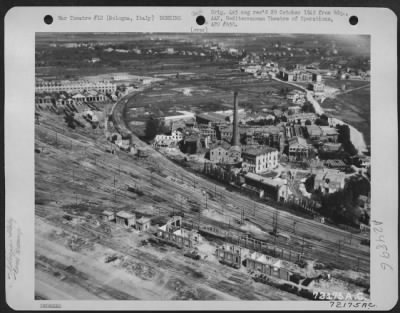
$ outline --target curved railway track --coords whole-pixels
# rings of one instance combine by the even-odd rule
[[[170,210],[183,210],[187,218],[196,224],[198,220],[198,213],[193,212],[187,207],[175,207],[177,194],[190,199],[197,204],[203,211],[205,206],[205,198],[201,191],[205,191],[209,195],[217,196],[217,201],[211,197],[207,200],[207,207],[217,212],[223,211],[225,215],[232,219],[239,219],[243,208],[246,219],[266,232],[272,228],[274,216],[278,211],[278,230],[289,234],[291,239],[287,242],[276,239],[275,246],[296,251],[303,250],[306,258],[319,260],[324,263],[330,263],[345,269],[356,269],[369,273],[369,248],[354,244],[365,237],[357,234],[350,235],[347,231],[335,228],[312,220],[308,220],[274,208],[268,205],[260,203],[240,194],[226,190],[225,186],[210,181],[180,167],[140,140],[127,128],[121,118],[121,109],[115,104],[112,114],[116,128],[120,131],[129,132],[138,147],[144,147],[153,151],[148,160],[140,160],[141,166],[130,166],[130,172],[120,172],[119,168],[121,163],[126,166],[127,162],[132,163],[133,157],[125,153],[117,153],[117,156],[103,153],[109,145],[108,141],[98,142],[91,147],[83,144],[89,140],[85,135],[76,133],[73,138],[62,133],[58,133],[57,138],[58,143],[68,148],[71,144],[87,149],[93,154],[105,155],[96,160],[86,159],[118,174],[118,182],[127,181],[139,183],[145,195],[150,195],[154,190],[154,186],[163,186],[157,190],[157,195],[171,206]],[[96,171],[85,167],[85,173],[100,186],[107,190],[114,190],[113,177],[109,177],[109,182],[104,182],[104,178]],[[37,126],[40,130],[51,133],[55,132],[43,125]],[[154,200],[151,196],[147,196],[148,200],[156,206],[161,207],[160,203]],[[129,201],[135,198],[119,191],[118,195],[123,196]],[[272,235],[265,235],[265,240],[272,243],[275,241]],[[154,163],[159,164],[154,173],[149,174],[149,169],[154,168]],[[231,228],[239,232],[244,231],[232,224]],[[352,235],[352,244],[344,243],[345,239],[349,241]],[[293,222],[296,222],[296,233],[293,232]],[[216,221],[216,225],[223,226],[224,222]],[[54,134],[49,138],[54,145]],[[174,182],[170,177],[178,177]],[[86,156],[86,151],[82,153],[82,157]],[[189,187],[194,185],[194,181],[197,188]],[[339,240],[341,240],[340,249],[339,254]],[[131,173],[137,178],[132,178]],[[304,249],[300,245],[304,244]]]

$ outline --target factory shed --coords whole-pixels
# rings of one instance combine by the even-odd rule
[[[102,221],[106,222],[111,221],[115,219],[115,215],[114,212],[108,210],[104,210],[101,214],[101,217]]]
[[[140,219],[136,220],[136,229],[140,231],[147,231],[150,227],[150,218],[146,217],[141,217]]]
[[[127,227],[134,226],[136,221],[136,217],[135,214],[124,211],[119,211],[116,215],[116,223]]]

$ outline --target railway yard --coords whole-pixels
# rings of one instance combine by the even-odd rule
[[[320,294],[337,293],[352,300],[368,300],[370,296],[370,248],[367,222],[359,216],[357,222],[343,223],[326,216],[326,222],[308,203],[344,191],[344,185],[334,190],[314,188],[315,175],[310,165],[308,178],[313,178],[306,205],[293,205],[292,199],[261,194],[251,195],[237,181],[219,180],[205,171],[207,162],[239,172],[244,181],[248,173],[264,175],[260,181],[286,181],[273,187],[274,195],[280,195],[280,188],[289,188],[305,160],[289,159],[294,137],[303,137],[301,130],[323,129],[332,135],[332,141],[311,143],[311,139],[298,138],[298,146],[306,147],[307,162],[324,146],[343,149],[336,128],[327,126],[321,106],[339,119],[349,115],[348,124],[369,120],[369,76],[360,81],[348,80],[345,86],[330,76],[322,77],[331,83],[334,96],[322,98],[321,105],[311,96],[319,92],[306,89],[321,87],[321,75],[311,62],[326,52],[327,60],[321,63],[325,74],[331,67],[339,75],[344,68],[334,67],[347,58],[352,44],[345,42],[343,55],[332,53],[331,41],[319,38],[323,52],[312,48],[318,39],[305,36],[300,42],[290,37],[278,41],[275,37],[250,40],[240,36],[227,37],[228,48],[211,41],[169,35],[117,36],[85,35],[90,41],[64,35],[59,40],[52,34],[37,37],[35,144],[35,299],[48,300],[309,300],[330,300]],[[276,165],[263,172],[253,172],[242,166],[246,161],[214,161],[209,156],[211,150],[246,154],[251,145],[274,150]],[[268,128],[268,142],[247,144],[248,134],[240,139],[237,94],[240,98],[241,127]],[[293,71],[307,73],[307,80],[296,84],[282,76]],[[345,174],[336,172],[337,176],[348,178],[366,176],[369,171],[358,168]],[[171,139],[180,134],[181,141],[157,145],[155,137]],[[267,60],[280,58],[292,71],[278,70],[276,63]],[[349,65],[366,63],[366,55],[349,58]],[[148,136],[150,121],[159,123],[152,137]],[[299,119],[290,122],[289,107]],[[222,130],[228,134],[232,127],[231,139],[222,138]],[[198,117],[208,120],[197,129]],[[287,138],[290,127],[297,135]],[[351,91],[364,95],[360,101]],[[307,62],[313,66],[307,69],[300,62]],[[360,131],[369,133],[369,124]],[[306,194],[305,179],[301,183]],[[285,171],[287,177],[277,177]],[[350,69],[346,75],[355,75]],[[229,44],[240,48],[229,48]]]
[[[203,258],[197,261],[185,258],[179,249],[151,241],[152,233],[140,233],[132,229],[125,229],[111,222],[106,224],[98,219],[104,209],[132,211],[141,216],[151,217],[153,231],[173,214],[184,213],[184,222],[194,228],[209,226],[228,231],[234,236],[248,236],[267,242],[276,249],[289,250],[294,255],[301,252],[310,265],[301,270],[292,259],[288,264],[313,276],[324,270],[313,269],[312,263],[320,262],[334,277],[325,288],[331,288],[335,284],[353,293],[364,292],[369,283],[369,247],[361,244],[363,236],[279,211],[279,231],[288,235],[280,237],[270,235],[276,210],[272,207],[252,200],[245,196],[229,190],[224,186],[201,177],[175,164],[133,135],[134,144],[150,152],[148,158],[140,158],[135,155],[118,150],[113,154],[105,152],[110,144],[104,136],[104,129],[79,128],[72,131],[65,125],[61,116],[44,111],[36,128],[36,182],[36,245],[37,298],[81,298],[124,299],[297,299],[302,297],[280,289],[279,284],[255,282],[244,269],[238,270],[219,264],[215,261],[215,249],[222,239],[210,238],[198,248]],[[114,112],[114,126],[121,131],[128,131],[121,118],[123,107],[116,104]],[[110,255],[118,255],[117,259],[107,264],[104,260]],[[238,223],[244,210],[245,224]],[[135,186],[137,193],[129,191],[128,186]],[[117,275],[126,270],[129,275]],[[293,233],[293,221],[297,227]],[[103,109],[109,113],[110,106]]]

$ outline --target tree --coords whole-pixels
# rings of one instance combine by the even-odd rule
[[[328,121],[328,116],[324,115],[326,114],[321,114],[320,119],[323,120]]]
[[[338,142],[342,143],[344,149],[348,154],[353,155],[357,154],[357,150],[356,149],[352,143],[350,139],[350,131],[349,126],[344,124],[345,125],[336,125],[336,127],[338,131]]]
[[[329,126],[329,124],[327,120],[320,118],[319,118],[315,120],[315,125],[322,126]]]
[[[312,125],[311,121],[307,119],[305,122],[306,127],[307,126]]]
[[[304,184],[305,187],[307,192],[312,192],[314,188],[314,185],[315,177],[316,176],[312,175],[311,176],[307,178]]]
[[[164,133],[168,131],[168,129],[165,125],[165,124],[162,120],[155,118],[151,118],[146,122],[145,133],[145,137],[147,140],[151,140],[154,139],[155,136],[160,133]]]
[[[310,113],[315,113],[315,110],[313,105],[309,102],[305,102],[302,107],[303,112]]]

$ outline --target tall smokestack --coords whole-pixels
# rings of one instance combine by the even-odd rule
[[[232,146],[239,146],[240,144],[239,138],[238,119],[238,92],[236,91],[234,91],[234,102],[233,121],[233,131],[232,142]]]

